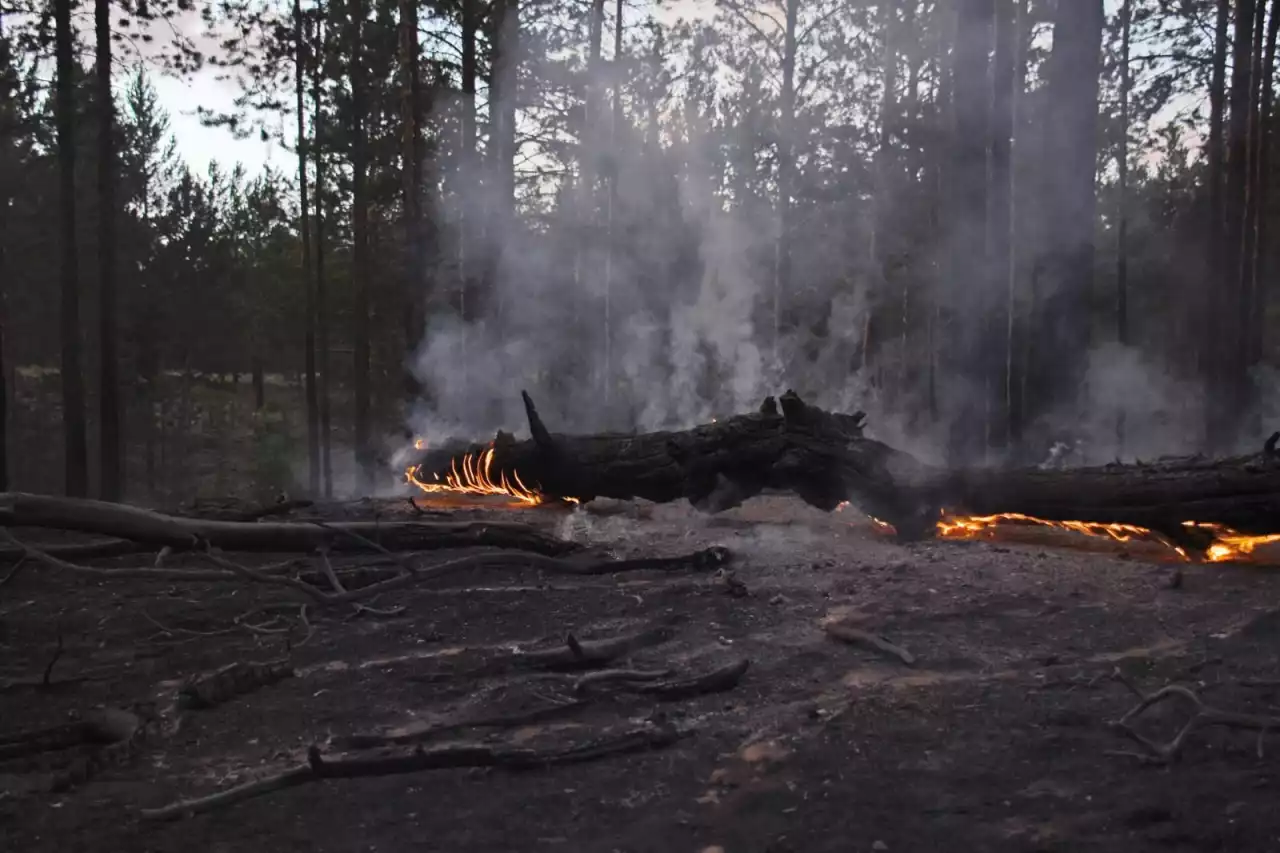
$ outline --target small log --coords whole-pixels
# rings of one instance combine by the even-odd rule
[[[202,674],[187,681],[178,691],[178,704],[180,708],[193,710],[211,708],[259,688],[274,684],[295,674],[293,667],[287,660],[260,662],[234,662],[209,673]]]
[[[914,665],[916,658],[906,649],[893,643],[878,635],[849,625],[831,621],[823,626],[826,633],[833,638],[851,644],[865,646],[896,658],[908,666]]]

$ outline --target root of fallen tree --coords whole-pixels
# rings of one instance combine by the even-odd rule
[[[520,442],[504,431],[487,443],[449,443],[422,454],[414,476],[423,481],[446,477],[461,456],[493,450],[488,476],[518,479],[549,497],[643,499],[662,503],[684,498],[712,513],[734,506],[766,489],[792,492],[818,508],[830,511],[846,500],[894,527],[903,538],[932,534],[942,511],[980,516],[1019,513],[1047,520],[1132,524],[1160,533],[1186,547],[1195,547],[1197,534],[1183,527],[1185,521],[1224,525],[1247,535],[1269,534],[1280,529],[1280,458],[1271,442],[1256,454],[1224,459],[1189,457],[1163,459],[1151,464],[1119,464],[1067,470],[1013,469],[947,469],[934,466],[863,434],[864,416],[827,412],[807,404],[791,390],[778,399],[767,398],[758,411],[683,430],[640,434],[569,435],[550,433],[527,393],[523,395],[532,438]]]
[[[606,732],[591,740],[564,747],[543,750],[479,744],[453,744],[430,748],[418,748],[406,754],[325,758],[314,745],[308,752],[308,762],[280,773],[204,797],[180,801],[160,808],[143,810],[142,818],[153,820],[171,820],[227,807],[251,798],[321,780],[361,778],[405,774],[440,769],[475,767],[488,767],[512,770],[530,770],[591,761],[613,756],[668,747],[692,733],[672,726],[647,725],[619,732]]]

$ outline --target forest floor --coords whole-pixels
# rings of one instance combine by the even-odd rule
[[[605,517],[555,508],[456,511],[457,517],[516,518],[627,557],[683,554],[715,544],[732,549],[734,583],[712,572],[654,571],[571,578],[499,570],[384,595],[377,607],[404,606],[404,613],[315,614],[283,635],[240,630],[235,621],[257,605],[289,600],[290,591],[250,585],[94,580],[28,565],[0,588],[0,734],[58,723],[90,708],[152,701],[163,707],[186,676],[233,662],[278,658],[288,639],[296,675],[206,710],[181,712],[127,757],[65,793],[47,792],[48,763],[0,761],[0,830],[6,849],[30,851],[333,851],[378,850],[753,853],[793,851],[1259,851],[1280,849],[1280,736],[1213,728],[1195,732],[1172,768],[1138,761],[1134,744],[1108,725],[1135,705],[1135,694],[1175,682],[1191,686],[1215,709],[1280,715],[1280,571],[1252,566],[1188,565],[1175,585],[1175,566],[1140,554],[1037,543],[947,542],[893,544],[849,513],[820,514],[789,498],[766,497],[712,518],[679,503]],[[689,735],[667,747],[539,770],[447,769],[384,777],[321,781],[170,822],[142,820],[139,811],[210,792],[303,762],[312,743],[329,753],[341,735],[462,721],[436,740],[556,749],[640,724],[678,726]],[[750,668],[730,691],[672,700],[603,687],[576,694],[572,676],[488,667],[517,645],[563,649],[568,633],[584,642],[657,624],[673,629],[670,640],[635,651],[629,667],[699,672],[745,657]],[[856,624],[909,651],[914,662],[832,638],[822,627],[831,619]],[[539,722],[479,728],[465,722],[586,698]],[[1152,738],[1170,739],[1186,715],[1162,705],[1148,715]],[[325,508],[327,516],[408,513],[402,501]],[[146,556],[96,561],[101,566],[152,565]]]

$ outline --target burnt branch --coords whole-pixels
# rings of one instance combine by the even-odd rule
[[[881,636],[849,625],[836,622],[824,624],[824,631],[834,639],[850,644],[862,646],[875,650],[899,660],[906,665],[910,666],[914,664],[916,660],[915,656],[906,649],[891,642]]]
[[[308,762],[275,775],[204,797],[180,801],[160,808],[142,810],[142,817],[151,820],[171,820],[227,807],[251,798],[321,780],[364,778],[415,773],[433,770],[477,767],[528,770],[593,761],[609,757],[671,746],[691,733],[671,726],[645,726],[619,732],[607,732],[592,740],[564,747],[538,750],[501,745],[453,744],[430,748],[419,748],[407,754],[333,758],[325,758],[315,745],[308,751]]]
[[[1262,738],[1267,732],[1280,730],[1280,717],[1250,714],[1223,710],[1206,705],[1194,690],[1180,685],[1169,685],[1144,696],[1130,685],[1130,690],[1139,694],[1139,702],[1120,719],[1111,723],[1111,727],[1137,744],[1143,752],[1136,756],[1146,761],[1169,764],[1177,761],[1191,736],[1201,729],[1217,726],[1238,730],[1259,732],[1259,752]],[[1165,702],[1178,702],[1188,707],[1190,714],[1183,725],[1172,739],[1163,743],[1154,740],[1139,732],[1136,727],[1137,720],[1150,709]]]

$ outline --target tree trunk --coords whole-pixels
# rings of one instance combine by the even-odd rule
[[[353,0],[350,28],[351,139],[354,305],[353,311],[354,401],[354,434],[357,490],[362,494],[370,492],[373,476],[373,456],[371,440],[370,314],[369,213],[366,183],[368,164],[366,129],[366,101],[363,41],[366,10],[365,0]]]
[[[1214,48],[1210,87],[1210,116],[1206,156],[1207,160],[1208,213],[1205,231],[1205,267],[1203,279],[1207,282],[1218,278],[1226,261],[1224,227],[1226,66],[1230,17],[1230,0],[1217,0]],[[1217,378],[1216,362],[1221,319],[1221,308],[1205,286],[1192,293],[1188,303],[1188,318],[1185,326],[1192,340],[1184,342],[1195,354],[1195,370],[1210,384]],[[1203,329],[1203,333],[1195,334],[1197,327]]]
[[[315,169],[315,286],[319,388],[320,450],[324,495],[327,500],[333,497],[330,344],[330,326],[325,269],[324,200],[324,166],[322,134],[323,108],[321,85],[323,73],[324,39],[323,20],[317,17],[314,43],[312,77],[312,95],[315,144],[313,153]]]
[[[994,348],[996,342],[1008,339],[1012,318],[1014,283],[1013,242],[1013,182],[1012,153],[1014,130],[1015,85],[1017,80],[1016,53],[1016,0],[996,0],[994,31],[992,112],[990,126],[990,178],[987,247],[994,307],[999,306],[989,317],[987,336]],[[992,368],[987,379],[994,384],[986,399],[996,410],[988,419],[988,447],[1007,447],[1011,433],[1012,405],[1010,391],[1012,384],[1006,350],[1003,371],[998,366],[993,349]]]
[[[55,29],[56,81],[55,101],[57,150],[60,184],[59,246],[61,281],[61,377],[65,451],[65,491],[69,496],[81,497],[87,494],[88,465],[80,317],[80,295],[78,266],[75,128],[76,124],[75,80],[76,68],[71,17],[71,0],[54,0]]]
[[[1262,213],[1259,207],[1258,164],[1262,142],[1263,121],[1261,113],[1264,49],[1268,0],[1256,0],[1253,25],[1248,120],[1243,236],[1241,250],[1239,318],[1237,328],[1240,336],[1233,343],[1233,355],[1236,366],[1236,410],[1241,416],[1241,422],[1234,427],[1237,436],[1248,431],[1246,425],[1250,422],[1254,403],[1251,351],[1251,330],[1254,322],[1256,282],[1254,278],[1256,251],[1257,223]]]
[[[490,100],[490,172],[495,186],[489,195],[493,200],[493,206],[486,219],[487,251],[489,255],[484,284],[485,298],[495,299],[497,320],[501,325],[503,308],[499,288],[499,277],[503,274],[506,244],[515,225],[515,205],[516,111],[521,50],[520,37],[519,0],[494,0],[496,41],[491,71]]]
[[[1254,15],[1256,8],[1254,0],[1237,0],[1235,11],[1231,82],[1229,97],[1230,112],[1227,129],[1227,160],[1223,268],[1225,275],[1224,299],[1214,301],[1219,319],[1214,337],[1217,342],[1214,374],[1209,386],[1206,428],[1209,448],[1221,452],[1233,443],[1243,409],[1244,375],[1238,345],[1247,306],[1245,295],[1245,232],[1248,197],[1248,151],[1249,117],[1253,89],[1252,56]]]
[[[875,188],[872,201],[874,207],[868,256],[875,272],[876,291],[867,294],[862,347],[861,370],[867,370],[878,333],[877,312],[881,299],[887,294],[889,282],[890,251],[887,247],[893,228],[890,215],[892,197],[896,188],[893,143],[894,129],[901,115],[897,100],[898,57],[895,42],[898,34],[895,3],[883,2],[879,10],[879,26],[882,42],[881,65],[881,97],[879,107],[879,137],[875,154],[873,179]]]
[[[1129,165],[1130,101],[1132,78],[1130,64],[1132,17],[1132,0],[1124,0],[1120,13],[1121,19],[1120,90],[1120,122],[1117,152],[1117,196],[1116,257],[1116,332],[1118,345],[1126,348],[1129,344],[1128,293],[1128,187]],[[1121,409],[1116,425],[1117,455],[1123,455],[1126,436],[1125,412]]]
[[[1045,196],[1049,211],[1042,237],[1040,301],[1035,329],[1037,355],[1031,385],[1036,394],[1029,413],[1043,416],[1056,409],[1074,411],[1083,381],[1090,336],[1089,298],[1091,294],[1095,259],[1095,233],[1098,105],[1102,31],[1106,20],[1102,0],[1058,3],[1054,23],[1054,45],[1048,71],[1049,114],[1046,124]]]
[[[405,242],[403,280],[403,313],[405,354],[403,383],[407,406],[420,396],[422,390],[417,380],[413,362],[413,355],[424,330],[423,302],[426,267],[422,209],[422,91],[419,67],[418,0],[399,0],[399,48],[400,52],[402,141],[401,145],[403,238]]]
[[[990,408],[986,396],[995,390],[991,382],[1000,359],[991,359],[996,343],[985,335],[987,319],[997,313],[998,305],[991,292],[985,254],[988,208],[987,146],[990,135],[991,93],[989,78],[989,54],[992,42],[996,0],[956,0],[956,36],[953,50],[952,133],[950,140],[948,233],[944,237],[950,250],[951,289],[946,298],[948,333],[944,336],[949,370],[942,380],[943,410],[951,419],[946,451],[951,464],[975,462],[985,457],[986,415]]]
[[[115,127],[112,83],[111,0],[95,0],[96,72],[98,120],[98,258],[99,272],[100,466],[99,492],[104,500],[119,500],[122,488],[122,445],[117,348],[118,326],[116,288],[116,172],[114,134]]]
[[[9,236],[9,209],[14,200],[16,185],[15,147],[18,130],[14,104],[17,79],[12,67],[13,57],[5,29],[4,11],[0,9],[0,490],[7,490],[9,484],[8,436],[9,391],[5,352],[8,321],[8,283],[12,278],[7,252]]]
[[[461,19],[462,52],[461,57],[461,85],[463,96],[460,136],[459,164],[461,175],[459,190],[464,199],[458,206],[457,221],[457,299],[459,316],[465,324],[469,320],[468,307],[472,258],[470,248],[480,230],[472,219],[471,206],[465,199],[478,188],[479,178],[476,167],[477,149],[476,91],[478,70],[477,51],[477,36],[481,21],[479,0],[462,0]]]
[[[773,325],[772,352],[775,359],[779,356],[783,300],[790,296],[792,269],[792,197],[794,188],[795,166],[796,99],[795,84],[799,0],[787,0],[782,62],[782,87],[779,106],[780,114],[779,127],[777,192],[777,234],[775,249],[772,302],[772,315]]]
[[[1270,218],[1269,200],[1272,177],[1271,158],[1275,141],[1273,132],[1274,84],[1277,38],[1280,33],[1280,9],[1273,0],[1268,20],[1264,61],[1261,117],[1256,174],[1254,180],[1258,190],[1258,213],[1256,224],[1255,254],[1253,260],[1254,302],[1249,328],[1249,363],[1254,364],[1261,363],[1264,355],[1264,332],[1266,325],[1268,302],[1269,252],[1267,242]]]
[[[316,367],[316,289],[312,274],[311,251],[311,231],[309,217],[308,174],[309,156],[305,117],[305,72],[306,60],[303,12],[300,0],[294,0],[293,8],[295,49],[295,104],[297,135],[297,164],[299,195],[299,227],[301,243],[305,317],[304,326],[304,361],[308,448],[308,494],[314,496],[320,493],[320,425]]]

